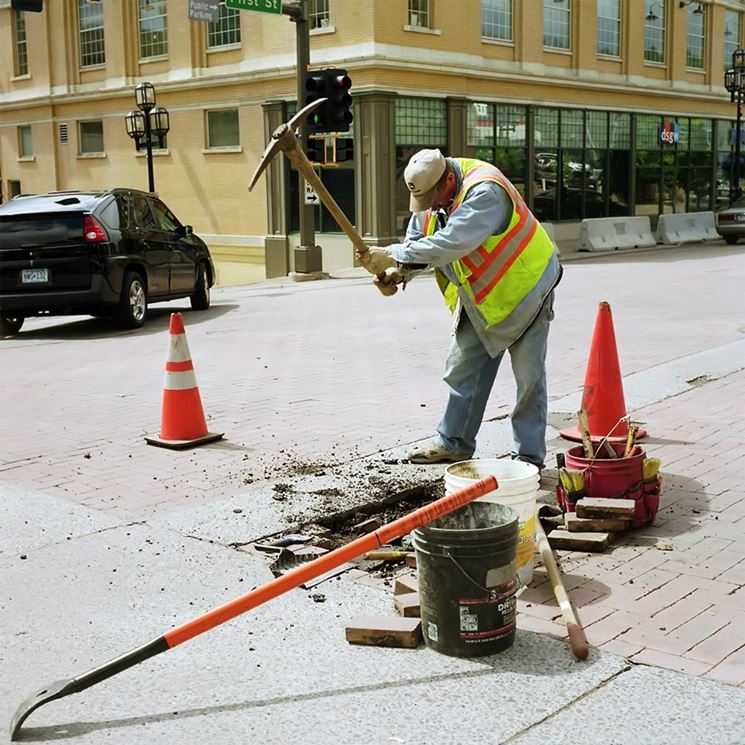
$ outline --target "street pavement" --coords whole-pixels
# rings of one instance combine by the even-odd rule
[[[466,660],[431,652],[347,645],[343,627],[357,614],[394,614],[390,583],[356,568],[307,590],[296,589],[178,648],[31,714],[22,731],[24,741],[188,743],[454,743],[745,743],[745,550],[740,539],[745,522],[743,447],[745,384],[745,327],[742,303],[743,249],[714,243],[597,255],[561,250],[566,272],[558,291],[549,352],[549,459],[539,498],[549,503],[556,455],[571,446],[557,431],[575,421],[599,301],[611,303],[627,411],[647,429],[646,454],[662,459],[663,491],[654,525],[620,534],[604,553],[556,552],[567,588],[593,648],[586,662],[573,659],[550,584],[541,565],[518,602],[518,631],[514,647],[495,656]],[[450,323],[431,277],[421,277],[391,299],[380,296],[359,268],[319,281],[273,280],[253,285],[217,288],[210,311],[192,314],[182,302],[153,306],[146,328],[122,334],[100,319],[32,319],[18,337],[1,342],[0,563],[0,715],[7,723],[21,700],[52,681],[80,674],[272,579],[265,558],[243,544],[418,488],[437,490],[445,467],[406,464],[407,447],[431,435],[443,405],[442,370]],[[143,436],[158,432],[169,313],[182,310],[209,429],[226,433],[221,442],[182,452],[148,446]],[[494,387],[475,457],[500,457],[509,453],[512,380],[506,363]]]

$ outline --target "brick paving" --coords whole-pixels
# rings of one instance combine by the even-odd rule
[[[3,385],[0,397],[0,481],[53,494],[125,521],[142,520],[190,505],[214,503],[241,492],[247,485],[291,473],[294,465],[350,463],[430,436],[444,400],[440,376],[450,328],[431,280],[421,279],[393,299],[381,299],[358,272],[319,283],[269,282],[247,287],[218,289],[210,312],[183,315],[210,430],[225,431],[227,439],[192,451],[176,452],[144,445],[143,435],[158,431],[169,312],[186,307],[178,303],[152,307],[152,318],[143,331],[121,334],[99,319],[40,319],[29,321],[21,336],[0,344]],[[745,365],[734,364],[725,375],[709,375],[705,366],[674,392],[628,412],[647,427],[647,455],[661,458],[664,481],[658,515],[652,526],[620,534],[605,553],[557,552],[567,588],[592,645],[638,662],[745,687],[745,516],[743,448],[745,437]],[[743,328],[741,304],[742,250],[710,246],[663,250],[628,256],[568,261],[559,296],[548,365],[552,402],[581,389],[598,300],[611,301],[622,373],[639,375],[678,360],[740,342]],[[544,570],[538,565],[532,585],[519,599],[519,627],[563,638],[564,627]],[[508,415],[514,391],[508,369],[501,371],[486,416],[491,419]],[[550,440],[549,466],[568,442]],[[555,414],[551,422],[568,421],[566,415]],[[480,457],[503,455],[478,451]]]

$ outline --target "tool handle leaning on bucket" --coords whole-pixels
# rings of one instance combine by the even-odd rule
[[[561,610],[573,652],[578,659],[585,659],[588,655],[588,645],[584,631],[575,614],[563,584],[563,582],[550,545],[537,515],[536,516],[536,537],[542,561],[550,579],[557,602]]]
[[[173,629],[161,636],[119,657],[71,679],[57,681],[31,696],[18,707],[10,726],[11,741],[15,739],[23,723],[30,714],[41,705],[83,690],[215,627],[359,556],[457,509],[498,488],[497,478],[490,476],[414,511],[380,528],[303,565],[235,599]]]

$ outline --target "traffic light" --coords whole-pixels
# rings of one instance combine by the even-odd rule
[[[352,98],[349,92],[352,82],[346,70],[338,69],[323,70],[325,85],[325,93],[327,100],[325,105],[327,112],[325,117],[327,126],[331,127],[328,131],[337,132],[348,132],[353,118],[351,110]]]
[[[353,138],[336,138],[335,143],[335,162],[339,163],[348,161],[353,159],[354,155],[353,146],[354,142]]]
[[[326,138],[308,138],[306,152],[309,162],[322,164],[326,162]]]
[[[312,103],[322,98],[326,98],[326,102],[308,116],[307,121],[310,132],[315,134],[329,132],[345,132],[349,131],[353,116],[351,110],[352,98],[348,91],[351,87],[352,82],[345,70],[332,68],[309,73],[306,78],[304,86],[306,93],[304,105]]]
[[[19,11],[42,12],[42,0],[11,0],[11,9]]]
[[[306,91],[304,106],[310,104],[326,96],[326,83],[322,73],[311,73],[306,78],[304,87]],[[324,104],[311,113],[307,118],[308,129],[310,133],[316,133],[329,131],[326,125],[326,105]]]

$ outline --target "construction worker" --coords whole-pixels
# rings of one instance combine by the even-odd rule
[[[563,272],[551,240],[511,182],[494,165],[470,158],[446,158],[438,149],[425,149],[413,154],[403,174],[410,193],[411,216],[404,243],[372,248],[359,261],[376,275],[412,264],[434,267],[438,284],[454,317],[453,336],[446,363],[444,380],[448,388],[448,402],[433,439],[408,454],[412,463],[456,462],[472,457],[488,399],[504,352],[508,350],[518,393],[511,418],[514,440],[513,457],[544,468],[547,397],[545,364],[549,324],[553,317],[554,290]]]

